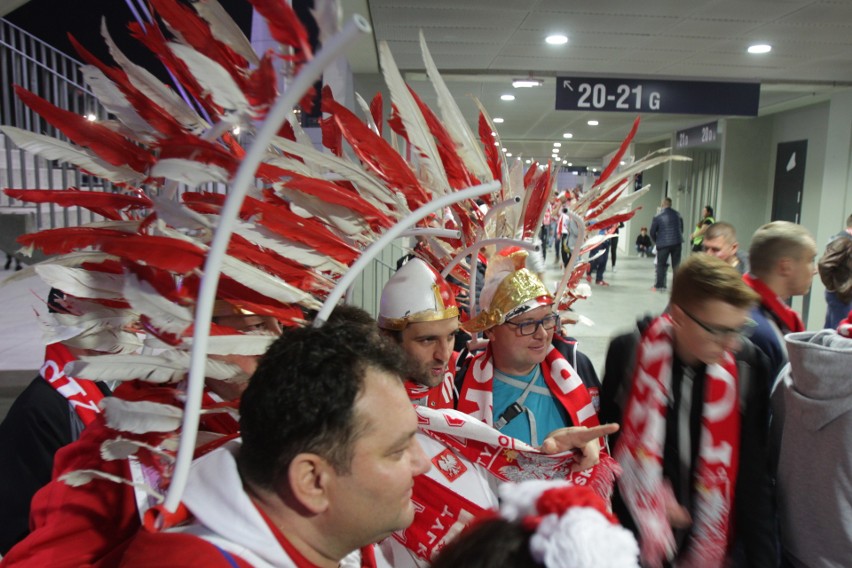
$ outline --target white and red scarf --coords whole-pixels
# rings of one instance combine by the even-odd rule
[[[666,503],[674,497],[663,479],[663,453],[666,419],[672,376],[673,341],[671,316],[664,315],[657,318],[645,332],[638,348],[637,365],[615,456],[624,471],[618,483],[624,499],[639,528],[642,566],[657,567],[675,555],[675,540],[665,512]],[[730,541],[735,484],[738,470],[740,427],[737,368],[733,354],[725,353],[722,363],[706,366],[702,413],[702,432],[693,482],[696,496],[690,545],[676,566],[715,567],[724,565]]]
[[[64,373],[66,364],[76,360],[67,347],[60,343],[52,343],[47,346],[43,365],[40,370],[41,377],[53,388],[68,401],[85,426],[90,424],[101,411],[99,403],[105,396],[93,381],[73,378]]]
[[[413,402],[435,409],[450,409],[454,408],[454,389],[455,391],[454,380],[458,353],[454,352],[451,357],[448,363],[448,368],[441,383],[434,387],[429,387],[407,379],[404,383],[409,399]]]
[[[474,502],[466,497],[476,493],[476,483],[469,479],[465,484],[459,485],[465,475],[480,472],[478,465],[499,481],[522,481],[534,479],[569,481],[573,485],[590,487],[609,504],[619,468],[611,456],[602,451],[599,464],[584,471],[572,473],[571,468],[575,461],[574,454],[569,452],[547,456],[526,443],[503,434],[473,417],[454,410],[435,411],[422,406],[415,409],[418,415],[418,427],[422,433],[439,442],[444,449],[431,457],[436,475],[427,474],[416,478],[412,498],[415,503],[415,519],[411,526],[393,536],[417,557],[428,560],[456,535],[461,527],[468,525],[475,519],[492,513],[481,495]]]
[[[761,296],[761,305],[769,311],[782,329],[782,334],[806,331],[805,327],[799,314],[782,301],[783,300],[763,282],[747,272],[743,277],[743,281],[751,288]]]
[[[590,394],[579,375],[555,347],[550,345],[546,356],[541,365],[542,374],[547,387],[569,415],[574,426],[598,427],[599,421]],[[468,366],[464,379],[458,405],[458,410],[481,420],[490,426],[494,424],[493,413],[493,389],[494,371],[492,350],[490,344],[485,351],[473,358]]]

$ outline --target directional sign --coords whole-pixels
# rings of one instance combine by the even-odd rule
[[[611,79],[575,77],[556,77],[556,110],[588,110],[643,113],[699,114],[746,116],[757,116],[760,88],[759,83]]]
[[[718,136],[718,121],[700,125],[687,129],[677,131],[675,144],[678,149],[701,146],[712,145],[716,143]]]

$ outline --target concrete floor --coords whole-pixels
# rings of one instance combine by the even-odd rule
[[[602,378],[607,347],[610,339],[617,334],[629,331],[637,318],[647,313],[659,314],[668,302],[668,296],[652,291],[654,268],[652,259],[629,256],[622,252],[618,258],[617,271],[613,273],[610,262],[604,278],[611,286],[605,287],[592,284],[592,294],[589,299],[576,302],[574,311],[591,320],[591,324],[579,323],[569,328],[569,332],[580,341],[580,349],[589,357]],[[35,275],[0,287],[0,305],[2,309],[0,320],[0,418],[4,417],[9,406],[17,395],[35,375],[41,364],[44,352],[41,340],[41,334],[33,309],[43,309],[47,288]],[[554,288],[561,274],[550,250],[548,255],[545,279],[549,287]]]

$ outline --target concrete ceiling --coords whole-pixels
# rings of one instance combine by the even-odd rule
[[[600,158],[613,151],[629,129],[636,114],[627,112],[555,111],[555,76],[760,82],[760,116],[826,100],[835,90],[852,88],[852,2],[845,0],[416,0],[341,0],[345,13],[359,13],[371,19],[375,37],[363,40],[350,56],[357,91],[368,99],[382,87],[375,50],[378,41],[387,41],[397,63],[411,85],[431,107],[436,104],[434,90],[425,78],[417,34],[422,29],[434,59],[471,125],[475,123],[477,110],[469,95],[477,97],[491,115],[506,119],[498,128],[505,147],[516,155],[548,159],[554,142],[562,142],[560,157],[578,165],[600,165]],[[636,141],[669,140],[674,131],[716,120],[719,116],[697,115],[644,114]],[[512,89],[511,80],[531,75],[545,80],[542,88]],[[774,49],[765,55],[749,55],[745,48],[754,43],[770,43]],[[546,45],[543,38],[557,31],[570,38],[564,46]],[[507,103],[499,99],[503,93],[516,94],[516,100]],[[595,118],[601,123],[596,127],[587,126],[586,121]],[[567,130],[575,136],[569,141],[561,136]]]

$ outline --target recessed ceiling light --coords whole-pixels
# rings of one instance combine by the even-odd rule
[[[495,146],[499,146],[499,142],[495,141],[494,144]]]
[[[562,160],[562,164],[567,164],[567,160]]]
[[[493,122],[499,124],[504,122],[504,119],[499,117],[495,117],[497,118],[493,118]]]
[[[507,152],[506,155],[506,157],[512,157],[513,154],[511,152]]]
[[[569,139],[573,138],[573,134],[569,132],[565,132],[567,133],[563,133],[563,138],[568,139]]]
[[[552,34],[554,35],[547,36],[545,40],[547,44],[554,45],[565,45],[568,41],[568,37],[564,35],[560,34]]]
[[[492,130],[491,135],[495,137],[497,136],[497,133],[494,131],[493,132]]]
[[[767,44],[755,44],[748,47],[748,53],[755,54],[762,54],[770,52],[772,50],[772,46]]]
[[[557,148],[561,147],[561,143],[559,142],[554,142],[553,145],[556,149]]]
[[[573,166],[573,163],[569,162],[567,165],[570,167],[571,166]]]
[[[599,121],[595,120],[590,120],[586,123],[590,126],[597,126],[599,125]]]
[[[623,165],[621,166],[625,165],[626,162],[622,160],[621,162],[620,160],[620,165]]]
[[[501,151],[505,153],[507,152],[507,150],[504,146],[502,149],[501,147]]]
[[[513,80],[512,85],[515,88],[526,88],[539,87],[543,85],[543,80],[530,78],[524,79],[517,79]]]
[[[531,162],[530,158],[529,160],[528,158],[525,162],[525,163],[530,164]]]
[[[515,96],[510,94],[504,94],[499,98],[504,101],[511,101],[515,100]]]

